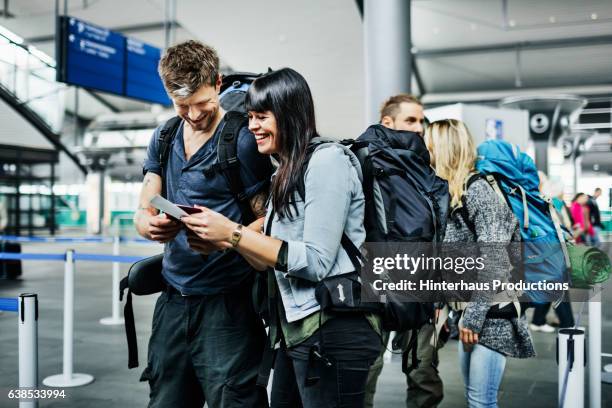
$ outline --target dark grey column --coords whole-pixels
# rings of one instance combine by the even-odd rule
[[[412,54],[410,14],[411,0],[364,0],[363,25],[365,67],[366,101],[366,125],[378,122],[380,105],[390,96],[399,93],[411,93],[411,66]]]

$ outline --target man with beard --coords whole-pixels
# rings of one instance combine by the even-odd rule
[[[255,139],[246,126],[238,130],[236,149],[244,195],[236,197],[230,185],[230,181],[218,162],[217,150],[224,127],[231,121],[219,104],[220,79],[218,55],[214,49],[197,41],[188,41],[168,48],[159,63],[159,73],[180,121],[175,128],[166,159],[161,159],[162,143],[160,134],[165,124],[156,129],[150,142],[143,170],[145,174],[135,221],[139,234],[148,239],[165,244],[162,274],[167,286],[156,302],[148,354],[148,364],[140,379],[150,383],[150,407],[202,407],[206,401],[210,408],[227,407],[258,407],[256,379],[265,340],[265,332],[261,321],[253,310],[251,293],[254,271],[237,252],[214,247],[187,233],[181,222],[158,212],[149,202],[154,196],[163,192],[168,200],[179,205],[208,207],[239,223],[246,222],[239,199],[249,200],[255,228],[260,226],[265,215],[265,204],[272,167],[268,158],[258,153]]]

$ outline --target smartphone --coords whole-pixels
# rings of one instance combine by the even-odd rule
[[[189,206],[179,205],[177,203],[177,206],[188,214],[193,214],[198,213],[203,211],[199,208]]]

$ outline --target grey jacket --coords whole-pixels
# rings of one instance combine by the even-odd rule
[[[446,230],[444,242],[465,242],[506,243],[520,240],[519,224],[513,213],[483,178],[473,182],[465,193],[465,202],[470,222],[474,225],[475,233],[474,235],[460,216],[456,222],[448,222]],[[535,352],[525,317],[509,319],[495,319],[485,318],[495,293],[483,291],[477,294],[474,302],[469,303],[463,312],[462,321],[463,326],[479,334],[479,343],[502,354],[512,357],[525,358],[535,356]],[[492,251],[490,247],[483,246],[484,256],[492,262],[486,270],[503,275],[503,271],[509,271],[512,266],[506,251]],[[486,280],[497,279],[504,279],[504,276],[488,276]],[[486,253],[487,250],[493,253]]]
[[[365,241],[365,231],[363,223],[365,207],[365,201],[361,183],[362,175],[358,160],[347,147],[334,143],[326,143],[318,147],[312,155],[305,172],[305,203],[296,195],[297,211],[292,220],[280,219],[276,213],[271,226],[271,236],[288,242],[287,272],[275,271],[279,289],[286,316],[288,322],[293,322],[304,318],[321,309],[315,298],[315,286],[323,278],[353,271],[354,267],[340,243],[343,231],[358,248]],[[266,225],[271,212],[271,205],[269,205],[266,220]]]

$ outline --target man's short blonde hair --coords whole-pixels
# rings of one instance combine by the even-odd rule
[[[380,113],[380,122],[386,116],[390,117],[394,120],[399,112],[401,103],[414,103],[422,107],[421,101],[416,97],[410,94],[398,94],[391,97],[384,102],[381,108]]]
[[[219,58],[214,48],[194,40],[190,40],[171,47],[166,50],[159,63],[158,68],[159,74],[162,80],[167,93],[173,98],[187,98],[196,92],[201,86],[206,84],[214,86],[217,80],[219,69]]]

